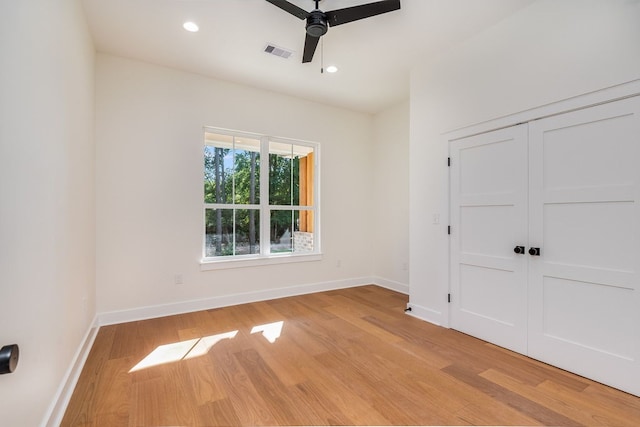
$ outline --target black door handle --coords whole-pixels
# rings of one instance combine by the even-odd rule
[[[517,246],[514,248],[514,252],[517,254],[524,254],[525,252],[525,247],[523,246]]]
[[[539,256],[541,255],[541,251],[540,248],[531,247],[529,250],[529,254],[533,256]]]

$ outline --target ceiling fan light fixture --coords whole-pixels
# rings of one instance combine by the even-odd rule
[[[191,32],[195,32],[199,31],[199,27],[196,23],[189,21],[188,21],[183,24],[183,28],[187,31]]]
[[[326,17],[324,13],[318,10],[313,10],[307,18],[306,33],[313,37],[320,37],[327,33],[328,27]]]

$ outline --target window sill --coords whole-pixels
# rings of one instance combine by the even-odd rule
[[[238,268],[252,267],[256,266],[271,265],[305,262],[322,261],[322,253],[314,253],[312,254],[288,255],[274,255],[256,258],[231,259],[219,260],[202,260],[200,263],[200,270],[205,271]]]

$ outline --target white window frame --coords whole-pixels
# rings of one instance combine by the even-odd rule
[[[260,141],[260,204],[243,204],[203,203],[202,228],[201,270],[212,270],[300,262],[318,261],[322,259],[321,247],[320,216],[320,143],[304,141],[212,127],[204,127],[203,135],[209,132],[232,137],[256,139]],[[313,148],[314,171],[313,176],[313,206],[285,205],[269,205],[269,142],[298,145]],[[260,254],[255,254],[206,257],[206,209],[257,209],[260,213]],[[314,250],[310,252],[303,252],[299,253],[291,252],[271,254],[270,230],[271,210],[288,210],[313,211],[313,228]],[[204,161],[202,165],[204,177]],[[205,138],[204,146],[208,145]]]

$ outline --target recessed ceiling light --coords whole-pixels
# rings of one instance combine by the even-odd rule
[[[331,65],[327,67],[326,70],[329,73],[335,73],[339,70],[338,69],[335,65]]]
[[[198,25],[195,23],[190,21],[183,23],[183,28],[188,31],[191,32],[197,32],[199,29]]]

